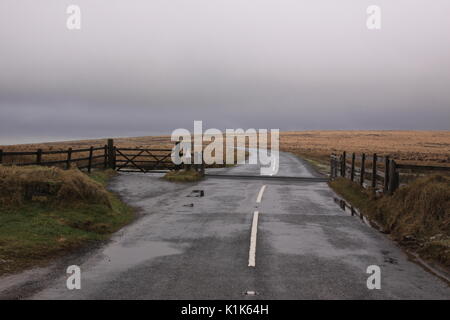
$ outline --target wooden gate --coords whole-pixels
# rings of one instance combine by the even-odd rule
[[[116,170],[124,172],[143,172],[143,173],[151,171],[167,170],[176,169],[177,165],[172,162],[171,157],[172,149],[157,149],[135,148],[119,148],[115,147],[115,152],[114,153]]]

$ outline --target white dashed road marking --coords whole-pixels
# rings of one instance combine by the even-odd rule
[[[257,198],[256,203],[260,203],[262,199],[262,197],[266,187],[266,185],[263,185],[260,190]]]
[[[249,254],[249,259],[248,266],[251,267],[255,267],[256,263],[256,246],[257,236],[258,222],[259,212],[255,211],[253,215],[253,219],[251,231],[250,245]],[[265,190],[266,186],[267,185],[263,185],[260,190],[257,197],[256,203],[261,203],[263,194]]]
[[[249,255],[249,259],[248,266],[251,267],[255,267],[256,253],[256,249],[257,229],[259,212],[255,210],[253,217],[252,227],[251,232],[250,244]]]

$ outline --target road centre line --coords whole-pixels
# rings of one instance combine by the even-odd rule
[[[255,267],[256,263],[256,245],[257,237],[258,221],[259,213],[258,211],[254,211],[252,224],[251,231],[250,244],[249,255],[249,259],[248,266],[251,267]],[[266,188],[266,185],[263,185],[260,190],[257,197],[256,203],[261,203],[262,197],[264,192]]]
[[[256,262],[256,250],[257,230],[259,212],[255,211],[253,215],[253,219],[251,233],[250,241],[249,258],[248,266],[251,267],[255,267]]]
[[[262,197],[266,187],[266,185],[263,185],[261,188],[257,197],[256,203],[260,203],[262,199]]]

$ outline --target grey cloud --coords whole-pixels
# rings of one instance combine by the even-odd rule
[[[279,128],[283,130],[312,129],[449,129],[450,119],[450,21],[447,15],[450,5],[447,0],[435,0],[432,5],[424,0],[376,1],[382,9],[382,30],[369,32],[365,26],[365,8],[373,2],[354,0],[335,1],[329,0],[308,1],[288,0],[180,0],[124,1],[88,0],[66,1],[3,0],[0,5],[0,143],[34,137],[88,137],[169,133],[177,127],[192,127],[192,120],[204,120],[207,127],[256,127]],[[69,31],[65,28],[66,6],[77,3],[82,9],[82,31]]]

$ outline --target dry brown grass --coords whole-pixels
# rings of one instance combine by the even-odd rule
[[[445,234],[450,236],[450,178],[436,175],[417,179],[410,184],[400,189],[391,197],[384,197],[381,203],[380,210],[390,211],[389,215],[385,217],[384,224],[388,227],[391,232],[399,237],[404,237],[407,235],[415,235],[416,237],[425,238],[434,236],[438,234]]]
[[[87,204],[95,204],[111,206],[109,199],[108,194],[102,185],[94,181],[83,173],[76,169],[64,170],[54,167],[32,166],[21,167],[13,166],[0,166],[0,206],[19,206],[30,201],[41,201],[56,204],[72,205]]]
[[[3,151],[34,151],[40,148],[44,150],[67,150],[70,146],[74,149],[83,149],[91,146],[98,147],[104,146],[107,142],[107,139],[90,139],[88,140],[80,140],[57,142],[12,145],[4,146],[0,146]],[[144,137],[118,138],[114,138],[115,145],[124,148],[141,147],[146,148],[150,147],[155,148],[170,148],[174,145],[170,140],[170,136],[146,136]]]
[[[382,156],[389,155],[394,159],[404,162],[415,164],[425,164],[446,165],[450,163],[450,131],[300,131],[296,132],[280,132],[280,150],[307,157],[320,162],[328,162],[330,153],[338,153],[344,151],[362,153],[376,153]],[[0,146],[5,151],[34,151],[40,148],[44,150],[66,150],[70,147],[79,149],[83,148],[105,146],[106,139],[86,140],[5,146]],[[122,138],[114,138],[115,145],[121,147],[172,148],[173,144],[169,136],[144,136],[146,137]],[[55,155],[56,161],[66,156]],[[87,154],[83,155],[79,157],[87,156]]]
[[[194,182],[198,181],[202,179],[202,175],[198,172],[194,170],[179,170],[175,171],[171,171],[165,174],[163,178],[169,181],[174,182]]]
[[[305,156],[317,161],[325,162],[329,160],[329,155],[332,153],[350,152],[374,154],[375,153],[382,156],[389,155],[394,159],[407,163],[416,164],[445,165],[450,163],[450,131],[304,131],[300,132],[284,132],[280,133],[280,148],[284,151],[291,152],[300,156]]]

